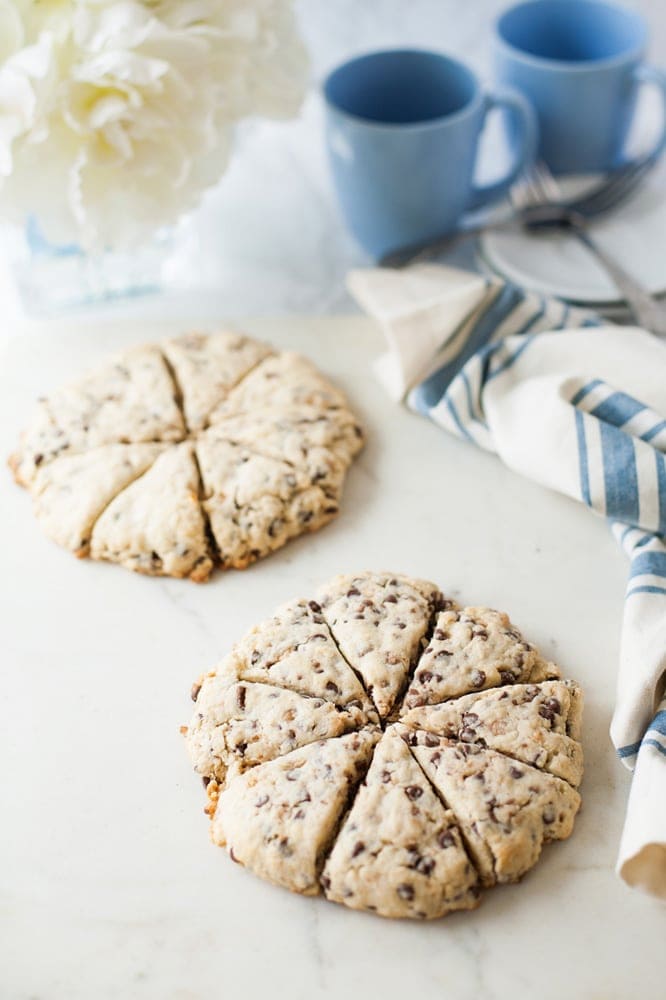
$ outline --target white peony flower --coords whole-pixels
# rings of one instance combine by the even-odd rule
[[[59,242],[73,239],[85,246],[124,246],[141,240],[195,206],[206,188],[215,183],[227,167],[235,123],[248,116],[289,117],[297,112],[304,91],[307,63],[289,0],[43,0],[0,0],[0,216],[22,223],[33,213],[49,238]]]

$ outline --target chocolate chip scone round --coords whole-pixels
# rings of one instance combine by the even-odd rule
[[[190,757],[205,786],[213,842],[227,848],[232,859],[275,884],[389,917],[433,918],[478,905],[483,888],[520,879],[537,861],[544,843],[569,837],[579,805],[583,765],[580,735],[583,693],[526,641],[505,614],[485,608],[460,608],[432,583],[390,573],[366,573],[335,577],[310,599],[291,601],[237,642],[220,664],[201,677],[191,690],[196,712],[185,732]]]
[[[308,359],[291,352],[275,352],[267,345],[233,331],[210,334],[194,333],[131,349],[114,357],[90,374],[40,400],[33,420],[9,462],[17,482],[32,493],[35,514],[45,534],[80,557],[113,561],[141,573],[207,580],[215,564],[223,568],[243,568],[301,534],[321,528],[337,514],[348,468],[363,444],[363,433],[342,392],[325,379]]]

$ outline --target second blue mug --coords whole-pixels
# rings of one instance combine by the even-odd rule
[[[642,84],[651,83],[661,88],[666,108],[666,74],[644,62],[648,31],[646,23],[640,14],[604,0],[528,0],[505,11],[497,20],[494,44],[495,75],[501,82],[518,88],[529,98],[536,110],[539,122],[539,155],[555,173],[600,172],[611,170],[626,161],[624,147],[634,115],[639,90]],[[666,140],[666,117],[655,147],[655,155],[663,148]],[[517,133],[513,138],[519,146],[522,138]]]
[[[327,115],[327,141],[335,187],[349,227],[363,247],[376,259],[399,247],[432,239],[456,228],[467,210],[474,209],[502,196],[534,154],[536,143],[535,117],[528,102],[520,94],[505,88],[494,94],[484,93],[474,73],[459,61],[438,53],[418,50],[391,50],[360,56],[334,70],[323,84]],[[506,109],[513,121],[516,150],[513,165],[500,181],[476,188],[473,181],[479,141],[488,112],[494,108]]]

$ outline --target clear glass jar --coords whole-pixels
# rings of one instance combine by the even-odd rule
[[[29,313],[43,315],[122,298],[160,292],[163,288],[164,268],[173,250],[173,232],[170,228],[158,231],[150,242],[130,250],[118,251],[110,249],[92,253],[85,252],[76,244],[53,245],[44,236],[36,219],[30,216],[26,226],[22,248],[15,259],[13,267],[18,290],[24,310]]]

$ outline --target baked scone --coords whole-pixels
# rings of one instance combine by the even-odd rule
[[[395,574],[369,572],[336,577],[318,590],[315,600],[292,600],[238,641],[224,659],[194,684],[195,714],[185,731],[191,760],[206,785],[214,842],[227,845],[232,858],[268,880],[306,895],[321,892],[334,902],[389,917],[431,919],[478,905],[481,888],[520,879],[537,861],[544,843],[569,837],[579,805],[583,763],[580,741],[582,694],[575,682],[560,679],[558,668],[541,657],[504,615],[486,608],[457,608],[434,584]]]
[[[534,684],[518,684],[468,695],[434,705],[410,709],[403,713],[402,720],[408,727],[444,735],[450,739],[489,747],[525,763],[536,766],[566,780],[575,787],[581,782],[583,770],[582,749],[579,741],[581,708],[578,688],[569,681],[553,680]]]
[[[405,704],[411,707],[436,704],[446,699],[500,685],[524,682],[545,676],[558,676],[558,670],[551,665],[551,671],[544,667],[544,661],[530,643],[526,642],[515,628],[506,614],[489,609],[469,607],[464,609],[452,607],[444,610],[439,614],[428,645],[419,663],[405,697]]]
[[[37,519],[48,537],[79,555],[116,562],[141,573],[185,577],[198,582],[206,580],[214,566],[240,569],[282,547],[293,537],[320,529],[338,514],[348,467],[363,445],[363,433],[342,392],[327,381],[311,362],[292,352],[276,352],[268,345],[231,330],[217,333],[192,333],[125,351],[39,402],[34,418],[9,462],[17,482],[33,494]],[[175,475],[174,492],[170,489],[169,474]]]
[[[328,898],[353,908],[373,911],[392,917],[438,918],[453,910],[475,908],[480,898],[478,875],[466,852],[454,814],[445,808],[395,726],[389,726],[376,747],[372,762],[325,865],[321,881]]]
[[[430,583],[387,574],[366,574],[358,576],[338,576],[318,592],[317,598],[323,614],[342,653],[359,673],[382,719],[388,716],[405,685],[410,670],[422,652],[422,643],[431,623],[443,600],[438,588]]]
[[[439,793],[456,815],[484,885],[516,881],[536,863],[544,843],[550,840],[564,839],[571,834],[575,816],[580,806],[580,794],[566,782],[550,774],[526,767],[501,754],[475,744],[462,743],[440,738],[433,747],[432,735],[401,729],[403,736],[407,739],[416,759]]]
[[[177,391],[162,353],[157,345],[147,345],[133,348],[113,357],[97,369],[39,401],[32,423],[22,436],[21,447],[9,460],[17,480],[21,485],[30,486],[38,470],[59,455],[76,453],[110,443],[141,443],[155,441],[174,442],[185,438],[185,425],[177,400]]]
[[[212,837],[217,844],[226,845],[235,860],[271,882],[305,894],[318,894],[322,860],[328,853],[342,815],[365,772],[379,734],[372,729],[312,744],[260,765],[232,781],[225,795],[220,797],[212,822]]]
[[[73,454],[65,453],[37,469],[32,488],[34,513],[44,532],[49,538],[81,557],[89,554],[92,528],[102,513],[114,498],[152,466],[156,459],[166,448],[165,444],[146,443],[142,444],[112,444]]]
[[[99,517],[92,530],[91,551],[93,558],[114,561],[139,572],[204,580],[209,576],[213,565],[209,554],[205,522],[198,497],[199,481],[192,442],[186,441],[162,453],[148,471],[115,497]]]
[[[163,350],[180,390],[184,417],[188,429],[193,432],[204,429],[213,410],[222,403],[232,389],[262,360],[271,354],[271,347],[235,331],[221,331],[212,335],[203,333],[192,332],[164,341]]]

